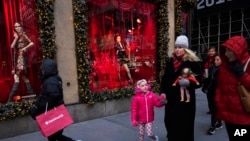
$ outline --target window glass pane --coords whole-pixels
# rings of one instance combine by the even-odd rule
[[[152,4],[144,2],[131,0],[126,1],[122,0],[105,0],[101,2],[89,1],[89,36],[90,42],[89,47],[93,71],[91,74],[91,82],[90,86],[92,91],[97,91],[105,89],[112,89],[129,86],[136,82],[139,79],[146,79],[149,81],[155,80],[155,51],[156,46],[155,35],[155,6]]]
[[[31,0],[2,0],[0,3],[0,61],[1,65],[0,76],[0,87],[1,91],[0,96],[0,103],[4,103],[8,101],[8,99],[11,101],[21,101],[24,99],[28,99],[35,96],[40,93],[40,89],[41,85],[39,77],[39,73],[41,58],[42,60],[40,46],[38,39],[38,25],[36,11],[36,5],[35,1]]]

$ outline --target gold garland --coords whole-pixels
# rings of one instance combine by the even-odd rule
[[[181,20],[182,8],[181,4],[183,0],[177,0],[175,4],[175,12],[176,10],[175,15],[175,24],[176,22],[175,27],[175,36],[176,36],[180,35],[182,31]]]
[[[177,36],[181,34],[182,30],[181,22],[181,18],[182,10],[185,9],[188,11],[195,8],[197,3],[197,1],[195,0],[176,0],[175,3],[175,36]]]
[[[37,0],[37,10],[39,29],[40,41],[41,45],[42,57],[44,59],[48,58],[52,59],[56,59],[56,49],[57,49],[55,45],[55,33],[54,14],[54,6],[55,0]]]
[[[77,64],[78,84],[78,91],[83,102],[88,103],[92,103],[93,99],[89,96],[91,92],[89,88],[89,85],[90,79],[89,75],[91,71],[91,68],[89,60],[88,47],[89,40],[88,37],[88,26],[87,28],[88,22],[88,8],[86,2],[87,1],[74,0],[73,2],[74,24],[76,41],[76,52]]]
[[[156,57],[156,81],[157,83],[156,88],[157,86],[156,90],[159,91],[160,86],[159,85],[161,82],[161,78],[164,72],[166,60],[168,52],[169,34],[168,30],[169,31],[168,6],[168,1],[166,0],[158,0],[156,4],[157,8],[156,15],[156,20],[157,30],[156,32],[157,36],[157,40]]]

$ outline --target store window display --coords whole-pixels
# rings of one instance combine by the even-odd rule
[[[41,49],[39,49],[40,45],[39,41],[37,17],[36,12],[36,1],[18,0],[2,0],[0,3],[0,20],[1,18],[0,27],[0,60],[1,64],[0,77],[0,87],[1,91],[0,98],[0,103],[17,102],[24,100],[29,100],[35,98],[40,91],[41,82],[37,81],[39,76],[39,68],[42,56],[41,55]]]
[[[90,76],[91,80],[90,87],[92,91],[113,90],[111,89],[122,88],[134,85],[134,82],[143,78],[150,82],[155,81],[155,67],[156,41],[155,10],[155,5],[151,3],[139,1],[108,0],[107,0],[97,4],[95,1],[89,1],[89,30],[90,28],[89,37],[90,41],[89,46],[91,54],[90,55],[93,71]]]

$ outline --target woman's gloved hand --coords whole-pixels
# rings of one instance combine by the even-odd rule
[[[240,77],[244,74],[244,65],[239,61],[237,61],[233,63],[230,69],[236,76],[237,77],[239,78]]]

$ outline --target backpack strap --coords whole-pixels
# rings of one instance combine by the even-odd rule
[[[249,58],[246,63],[243,70],[245,72],[247,68],[250,61],[250,58]]]

